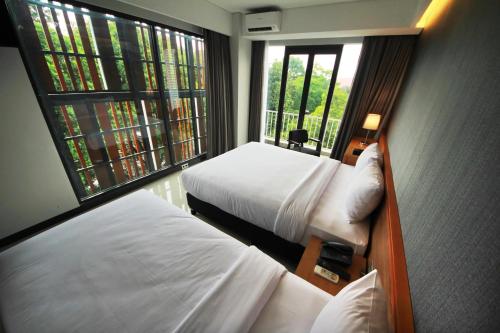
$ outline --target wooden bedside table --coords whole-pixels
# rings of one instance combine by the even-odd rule
[[[353,150],[356,149],[363,149],[363,150],[368,146],[366,145],[362,145],[361,142],[364,141],[364,138],[358,137],[354,137],[351,141],[344,154],[342,161],[342,163],[354,166],[359,156],[355,155],[353,155]],[[377,141],[373,139],[367,139],[368,145]]]
[[[366,268],[366,260],[363,256],[355,255],[353,257],[353,262],[351,266],[345,269],[351,276],[351,281],[346,281],[340,278],[339,283],[336,284],[318,275],[314,274],[314,268],[320,253],[322,240],[318,237],[312,236],[310,239],[297,268],[295,274],[313,284],[323,290],[333,295],[335,295],[344,287],[351,282],[360,278],[361,276],[361,272],[364,272]]]

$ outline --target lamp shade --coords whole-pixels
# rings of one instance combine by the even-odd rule
[[[366,118],[363,124],[363,129],[372,130],[377,130],[380,123],[381,117],[381,115],[379,114],[368,113]]]

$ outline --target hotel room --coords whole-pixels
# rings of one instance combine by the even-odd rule
[[[0,201],[0,332],[500,332],[500,324],[500,94],[500,0],[161,0],[3,0],[1,4],[0,71],[1,134]]]

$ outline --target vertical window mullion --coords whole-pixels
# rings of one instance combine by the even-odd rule
[[[183,82],[182,69],[179,60],[182,55],[182,47],[177,42],[177,36],[180,42],[181,38],[178,34],[173,31],[170,31],[170,38],[172,53],[172,58],[174,65],[174,69],[176,74],[177,90],[178,93],[175,102],[176,109],[178,113],[177,127],[178,127],[180,143],[176,144],[181,146],[180,156],[180,160],[186,160],[186,154],[185,150],[186,144],[184,140],[183,134],[186,135],[186,129],[184,125],[183,114],[178,110],[182,111],[183,101],[184,96],[182,96]],[[177,152],[176,155],[177,158]]]
[[[189,92],[191,104],[190,106],[193,136],[194,140],[195,150],[195,155],[199,155],[200,152],[198,138],[198,132],[197,128],[196,119],[195,104],[196,106],[194,95],[195,86],[194,81],[194,63],[193,56],[192,39],[186,37],[185,42],[187,57],[186,56],[187,62],[188,81],[189,87]]]
[[[152,50],[152,57],[154,62],[155,70],[157,74],[157,87],[159,91],[160,100],[160,104],[162,116],[166,133],[166,143],[168,147],[169,158],[171,165],[175,165],[175,162],[173,150],[173,139],[169,113],[167,103],[170,103],[170,100],[167,100],[166,92],[166,88],[164,84],[165,81],[162,68],[161,62],[160,51],[158,46],[156,30],[154,26],[150,26],[150,31]],[[162,29],[158,30],[163,38],[164,31]],[[164,61],[167,62],[166,56]]]
[[[146,126],[147,122],[145,118],[143,106],[141,92],[146,90],[146,83],[142,67],[141,55],[138,38],[135,25],[127,24],[118,21],[116,25],[120,42],[129,84],[130,91],[133,97],[133,101],[140,126],[140,131],[145,152],[142,156],[145,156],[146,160],[146,166],[149,172],[153,172],[155,171],[153,159],[151,155],[152,149],[149,143],[149,138]]]

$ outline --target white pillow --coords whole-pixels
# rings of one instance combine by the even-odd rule
[[[310,333],[314,333],[337,332],[341,333],[360,332],[381,333],[389,332],[389,327],[387,313],[386,295],[380,283],[377,270],[374,270],[362,278],[351,283],[345,287],[335,296],[331,299],[318,315],[311,329]]]
[[[361,170],[372,161],[376,161],[381,168],[383,165],[383,155],[378,146],[378,143],[372,143],[364,150],[363,151],[358,158],[355,166],[355,170],[358,172]]]
[[[377,162],[372,161],[352,177],[352,180],[346,192],[345,203],[345,218],[350,224],[364,220],[379,204],[384,194],[384,181],[382,171]]]

